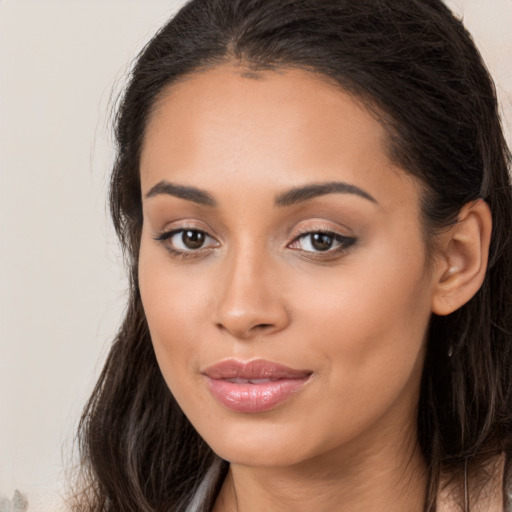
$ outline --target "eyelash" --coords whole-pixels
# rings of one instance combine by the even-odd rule
[[[193,227],[182,227],[180,228],[163,232],[154,237],[155,240],[161,243],[172,256],[180,259],[184,259],[198,257],[205,252],[209,250],[209,248],[200,247],[196,250],[188,250],[188,251],[177,249],[171,245],[169,241],[176,235],[181,233],[182,234],[187,231],[201,234],[213,240],[213,238],[209,236],[207,232]]]
[[[316,230],[310,230],[304,231],[295,236],[295,238],[287,245],[290,246],[298,242],[302,239],[316,235],[326,236],[332,239],[333,243],[337,242],[339,245],[334,248],[330,248],[324,251],[319,250],[317,251],[308,251],[302,250],[302,252],[307,253],[309,257],[320,259],[327,259],[344,254],[352,246],[357,242],[357,238],[343,235],[329,230],[318,229]],[[310,238],[310,245],[312,241]]]
[[[309,258],[324,259],[329,259],[344,253],[358,241],[355,237],[348,237],[332,231],[319,229],[320,230],[310,230],[299,233],[287,246],[288,247],[309,236],[318,235],[326,236],[331,238],[333,242],[337,242],[339,245],[333,249],[330,248],[324,251],[309,251],[298,249],[294,249],[308,254]],[[172,257],[180,259],[197,258],[209,251],[213,247],[201,247],[197,249],[181,250],[171,245],[169,241],[176,235],[187,231],[202,235],[207,239],[215,240],[205,231],[195,228],[180,227],[182,228],[175,229],[157,234],[154,239],[162,244]]]

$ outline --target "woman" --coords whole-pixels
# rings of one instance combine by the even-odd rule
[[[463,26],[439,0],[360,0],[192,0],[155,36],[138,58],[117,117],[118,155],[111,181],[111,212],[131,269],[131,292],[126,317],[79,426],[85,490],[76,499],[75,510],[116,511],[212,510],[218,511],[382,511],[507,510],[511,430],[511,219],[510,156],[501,131],[492,81]]]

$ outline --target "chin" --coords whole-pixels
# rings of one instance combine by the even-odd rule
[[[249,446],[241,446],[235,443],[229,445],[223,444],[216,449],[212,446],[214,452],[223,459],[233,464],[242,466],[263,467],[278,467],[291,466],[299,463],[308,457],[301,457],[297,450],[293,451],[290,447],[278,446],[269,446],[263,447],[255,445]]]
[[[301,424],[295,422],[293,430],[274,424],[266,425],[254,419],[248,419],[252,425],[246,423],[238,426],[234,420],[226,424],[226,429],[220,428],[214,433],[206,429],[206,434],[203,438],[216,454],[223,459],[237,465],[265,467],[291,466],[315,455],[314,443],[310,436],[305,435],[304,430],[296,428]],[[310,442],[306,445],[305,438],[309,437]]]

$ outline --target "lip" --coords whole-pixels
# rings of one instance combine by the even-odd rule
[[[202,373],[206,378],[208,387],[213,396],[222,404],[228,408],[237,412],[252,413],[262,412],[272,409],[287,400],[293,395],[300,391],[309,380],[313,372],[309,370],[297,370],[284,365],[262,359],[253,360],[246,362],[233,359],[228,359],[206,368]]]

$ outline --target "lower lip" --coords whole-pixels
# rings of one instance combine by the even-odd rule
[[[284,379],[255,384],[249,383],[235,383],[224,380],[207,378],[209,388],[213,396],[222,404],[228,408],[237,412],[250,413],[256,413],[270,410],[287,400],[293,395],[302,389],[309,379],[309,376],[304,378]]]

